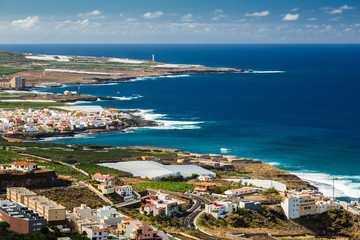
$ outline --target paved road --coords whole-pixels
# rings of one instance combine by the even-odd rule
[[[184,215],[181,220],[181,221],[186,228],[190,228],[195,225],[194,222],[196,218],[201,212],[201,203],[206,203],[204,204],[211,202],[211,201],[203,197],[197,195],[189,194],[189,195],[193,200],[194,204],[192,206]]]

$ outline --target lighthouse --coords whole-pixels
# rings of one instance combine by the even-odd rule
[[[152,61],[155,62],[155,57],[153,53],[152,56]]]

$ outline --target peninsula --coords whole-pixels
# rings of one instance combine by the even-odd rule
[[[77,56],[47,55],[39,55],[28,53],[24,54],[7,51],[0,51],[0,72],[3,76],[0,80],[0,86],[7,89],[9,80],[16,76],[26,80],[26,86],[33,87],[43,87],[47,84],[52,84],[55,86],[58,84],[100,84],[111,81],[127,81],[142,77],[154,77],[196,73],[213,73],[236,72],[250,72],[250,70],[231,68],[213,68],[200,65],[174,64],[169,64],[146,60],[136,60],[120,58],[95,57]]]

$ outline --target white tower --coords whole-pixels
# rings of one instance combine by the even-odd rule
[[[152,55],[152,61],[154,62],[155,61],[155,57],[153,53]]]

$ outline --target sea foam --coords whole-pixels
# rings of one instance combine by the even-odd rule
[[[343,197],[360,198],[360,177],[358,176],[336,175],[332,175],[324,173],[314,172],[291,172],[303,180],[308,182],[313,185],[319,188],[319,189],[325,196],[332,197],[333,193],[333,178],[334,180],[335,197]]]
[[[137,81],[152,80],[164,78],[171,78],[186,77],[190,77],[190,75],[188,74],[183,74],[179,75],[170,75],[166,76],[150,77],[138,77],[134,79],[132,79],[126,82],[135,82]]]
[[[157,126],[146,127],[146,128],[155,129],[173,130],[175,129],[179,130],[188,129],[198,129],[202,128],[199,125],[205,122],[197,121],[182,121],[170,120],[164,119],[168,116],[165,114],[157,114],[152,111],[154,110],[147,110],[139,109],[137,113],[134,114],[139,115],[146,120],[153,121],[154,121],[159,125]]]

